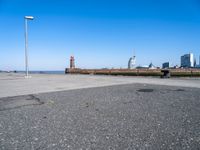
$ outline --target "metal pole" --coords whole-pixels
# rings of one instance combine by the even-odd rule
[[[26,71],[26,76],[24,76],[28,78],[28,29],[27,24],[27,20],[25,17],[25,63],[26,69],[25,67]]]

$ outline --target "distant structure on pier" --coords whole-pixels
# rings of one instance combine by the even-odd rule
[[[136,68],[136,56],[135,55],[129,59],[128,64],[128,69],[132,69]]]
[[[74,56],[71,56],[70,59],[70,69],[74,69],[75,67],[75,61]]]

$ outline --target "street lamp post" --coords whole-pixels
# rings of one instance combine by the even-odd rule
[[[32,16],[26,16],[24,17],[25,21],[25,62],[26,70],[26,74],[25,78],[29,78],[29,74],[28,61],[28,25],[27,27],[28,23],[28,20],[32,20],[35,18]]]

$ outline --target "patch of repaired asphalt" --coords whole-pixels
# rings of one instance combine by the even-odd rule
[[[153,92],[155,90],[153,89],[140,89],[136,91],[140,92]]]
[[[183,89],[177,89],[174,91],[182,92],[186,90]]]
[[[4,98],[0,98],[0,111],[4,111],[7,110],[20,108],[26,106],[35,105],[39,105],[43,104],[40,99],[33,95],[25,95],[21,96],[10,97]]]

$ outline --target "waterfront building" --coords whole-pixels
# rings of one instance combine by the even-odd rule
[[[148,69],[149,66],[147,65],[140,65],[135,68],[139,69]]]
[[[195,66],[196,68],[200,68],[200,55],[199,58],[199,64],[196,64]]]
[[[154,66],[152,62],[150,63],[148,68],[151,69],[156,69],[156,67]]]
[[[175,65],[173,68],[175,69],[180,68],[178,65]]]
[[[136,64],[136,56],[134,56],[130,58],[128,62],[128,69],[133,69],[137,66],[135,66]]]
[[[190,54],[186,54],[182,56],[181,57],[181,67],[186,68],[195,67],[195,61],[193,53],[188,53]]]
[[[194,56],[194,67],[196,67],[197,66],[196,59]]]
[[[164,69],[169,68],[169,62],[166,62],[162,64],[162,68]]]

